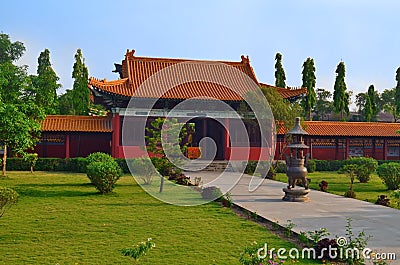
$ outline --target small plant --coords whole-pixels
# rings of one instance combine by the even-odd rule
[[[133,170],[143,181],[144,185],[150,185],[154,176],[158,174],[157,173],[156,170],[151,161],[149,158],[142,157],[142,158],[135,159],[131,162],[132,164]]]
[[[265,244],[257,243],[258,242],[254,242],[250,245],[245,247],[243,251],[240,254],[239,260],[240,264],[245,265],[280,265],[284,263],[284,260],[279,260],[276,254],[271,255],[271,253],[270,252],[264,253],[260,253],[259,250],[266,247],[265,246]],[[268,250],[264,249],[264,252]]]
[[[25,161],[29,164],[30,168],[30,172],[33,173],[34,169],[35,166],[38,159],[38,154],[36,153],[24,153],[23,156],[24,161]]]
[[[389,190],[395,190],[400,188],[400,164],[395,162],[389,162],[391,163],[387,163],[380,165],[377,169],[377,173],[378,175]]]
[[[359,253],[363,253],[362,252],[365,248],[371,236],[366,236],[364,230],[363,230],[356,236],[355,237],[352,228],[351,223],[352,219],[347,217],[346,234],[347,239],[346,244],[342,244],[339,248],[342,249],[343,253],[346,253],[346,249],[358,249]],[[346,264],[359,265],[364,264],[364,256],[362,255],[356,255],[354,256],[350,255],[345,257],[344,256]]]
[[[272,229],[275,231],[277,231],[279,228],[280,227],[279,222],[277,219],[276,221],[272,223]]]
[[[214,186],[208,186],[210,187],[203,188],[201,194],[203,199],[209,200],[213,200],[218,201],[222,196],[223,195],[221,191],[218,187]]]
[[[320,191],[327,192],[328,190],[328,182],[324,180],[323,180],[319,183]]]
[[[350,183],[349,190],[345,192],[344,196],[350,198],[356,198],[356,195],[354,191],[353,190],[353,186],[355,175],[360,166],[356,164],[348,164],[343,167],[344,172],[350,177]]]
[[[227,192],[222,198],[222,205],[225,207],[231,208],[233,204],[233,202],[231,197],[231,193],[229,192]]]
[[[310,243],[310,239],[308,237],[306,232],[302,231],[301,230],[298,236],[299,241],[308,246]]]
[[[375,204],[384,206],[389,207],[390,207],[390,199],[386,197],[388,196],[384,195],[380,195],[375,203]]]
[[[393,192],[393,197],[397,199],[400,199],[400,189],[398,189]]]
[[[195,177],[194,182],[194,186],[198,187],[202,186],[202,182],[203,184],[202,179],[201,177]]]
[[[354,199],[356,198],[356,194],[353,190],[349,190],[345,192],[344,196],[348,198],[352,198]]]
[[[309,237],[314,243],[318,243],[319,241],[325,237],[329,236],[330,234],[327,230],[326,228],[320,228],[320,229],[313,231],[308,231],[307,233]]]
[[[336,240],[335,239],[323,238],[316,243],[314,247],[316,255],[316,257],[321,257],[322,260],[332,260],[332,257],[337,257],[337,250],[339,246],[338,245]],[[332,250],[336,250],[336,251],[329,252],[331,251],[325,251],[329,249]]]
[[[287,220],[287,224],[283,226],[284,230],[284,233],[286,237],[291,237],[292,233],[292,229],[296,226],[291,220]]]
[[[131,257],[132,258],[137,262],[140,258],[147,254],[147,252],[151,249],[155,247],[155,245],[152,241],[152,238],[147,238],[149,239],[145,242],[141,242],[131,248],[126,248],[121,250],[122,255]]]
[[[256,211],[255,211],[251,213],[251,215],[253,219],[253,220],[257,221],[258,219],[258,215]]]
[[[5,213],[6,209],[11,207],[12,205],[16,204],[18,200],[18,196],[19,196],[17,192],[10,188],[4,187],[0,187],[0,218]]]

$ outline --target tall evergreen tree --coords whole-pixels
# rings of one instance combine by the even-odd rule
[[[306,118],[308,118],[308,120],[312,120],[312,110],[314,107],[316,103],[316,99],[315,86],[316,82],[315,69],[314,60],[311,58],[307,58],[307,60],[303,63],[302,78],[302,88],[306,87],[307,89],[307,96],[303,98],[302,102],[302,106],[305,113]]]
[[[370,85],[368,89],[368,90],[367,94],[370,101],[371,109],[371,117],[370,121],[376,121],[377,119],[378,110],[377,106],[377,102],[376,93],[374,89],[374,85]]]
[[[398,69],[397,67],[396,75],[395,80],[396,78],[397,84],[396,82],[395,95],[396,109],[396,113],[400,113],[400,66]]]
[[[75,62],[73,66],[73,70],[72,77],[74,78],[74,82],[72,91],[73,107],[73,113],[71,114],[78,115],[87,115],[89,111],[90,99],[90,93],[88,87],[88,69],[85,64],[81,49],[78,49],[75,55]]]
[[[31,76],[34,91],[35,103],[43,108],[46,114],[55,114],[57,111],[57,90],[62,86],[58,83],[59,78],[56,74],[51,65],[50,60],[50,53],[48,49],[46,49],[40,53],[38,60],[37,76]]]
[[[365,120],[366,122],[370,122],[372,119],[373,114],[372,101],[368,92],[365,97],[364,115]]]
[[[340,113],[342,121],[343,120],[345,119],[344,114],[349,114],[349,104],[350,96],[348,92],[346,91],[347,89],[345,81],[345,66],[344,62],[340,62],[337,67],[336,72],[336,78],[334,86],[334,92],[333,96],[334,110],[335,113]]]
[[[286,88],[286,82],[285,84],[286,79],[285,72],[281,60],[282,62],[282,56],[280,53],[276,53],[275,60],[276,60],[275,67],[275,86],[277,87]]]

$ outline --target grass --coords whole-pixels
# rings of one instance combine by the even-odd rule
[[[356,193],[357,199],[370,202],[375,203],[379,195],[387,195],[390,199],[391,207],[395,208],[399,208],[400,200],[393,197],[393,191],[389,191],[376,174],[371,174],[371,180],[367,183],[360,183],[356,178],[353,185],[353,189]],[[318,184],[323,180],[328,181],[328,192],[339,195],[343,196],[345,192],[349,189],[350,179],[347,175],[343,174],[339,174],[336,172],[314,172],[308,174],[306,177],[311,179],[310,188],[317,190],[319,190]],[[278,181],[287,182],[287,177],[284,173],[280,173],[276,175]]]
[[[131,176],[123,176],[118,182],[113,193],[108,195],[100,195],[89,183],[85,174],[38,172],[33,174],[26,172],[8,172],[8,177],[0,179],[0,186],[6,186],[14,189],[21,195],[18,204],[7,211],[0,221],[0,264],[129,264],[134,262],[131,258],[122,256],[120,250],[146,240],[151,237],[156,245],[139,263],[144,264],[186,264],[239,264],[238,260],[240,252],[253,241],[267,242],[270,247],[289,249],[295,245],[280,238],[254,222],[238,217],[232,210],[213,203],[192,207],[183,207],[166,204],[155,199],[143,191]],[[315,261],[300,261],[295,264],[319,264]]]

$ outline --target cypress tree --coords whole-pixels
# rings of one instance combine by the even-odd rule
[[[333,96],[334,110],[335,113],[340,113],[342,121],[343,119],[344,121],[344,114],[349,114],[349,107],[348,109],[350,95],[346,92],[347,89],[345,81],[345,66],[344,62],[340,62],[337,67],[336,72],[336,78],[334,86],[334,92]]]
[[[307,89],[307,96],[303,98],[302,104],[305,115],[308,119],[308,120],[312,120],[312,116],[311,113],[316,103],[316,95],[315,90],[316,80],[315,71],[314,60],[311,58],[307,58],[307,60],[303,63],[302,78],[302,87],[306,87]]]
[[[275,86],[277,87],[286,88],[286,84],[285,82],[286,78],[284,69],[283,68],[281,60],[282,60],[282,56],[280,53],[276,53],[275,60],[276,60],[275,67]]]
[[[90,99],[90,92],[88,88],[88,69],[85,64],[81,49],[78,49],[75,55],[75,62],[73,66],[73,70],[72,77],[74,78],[74,82],[72,91],[73,107],[73,114],[78,115],[87,115],[89,111]]]

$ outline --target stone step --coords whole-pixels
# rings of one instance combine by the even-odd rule
[[[196,161],[192,162],[192,165],[187,169],[185,170],[190,171],[201,171],[218,172],[222,172],[226,170],[230,172],[234,172],[236,171],[229,162],[230,161],[214,161],[207,165],[208,164],[207,162],[203,162],[200,160],[201,161]]]

